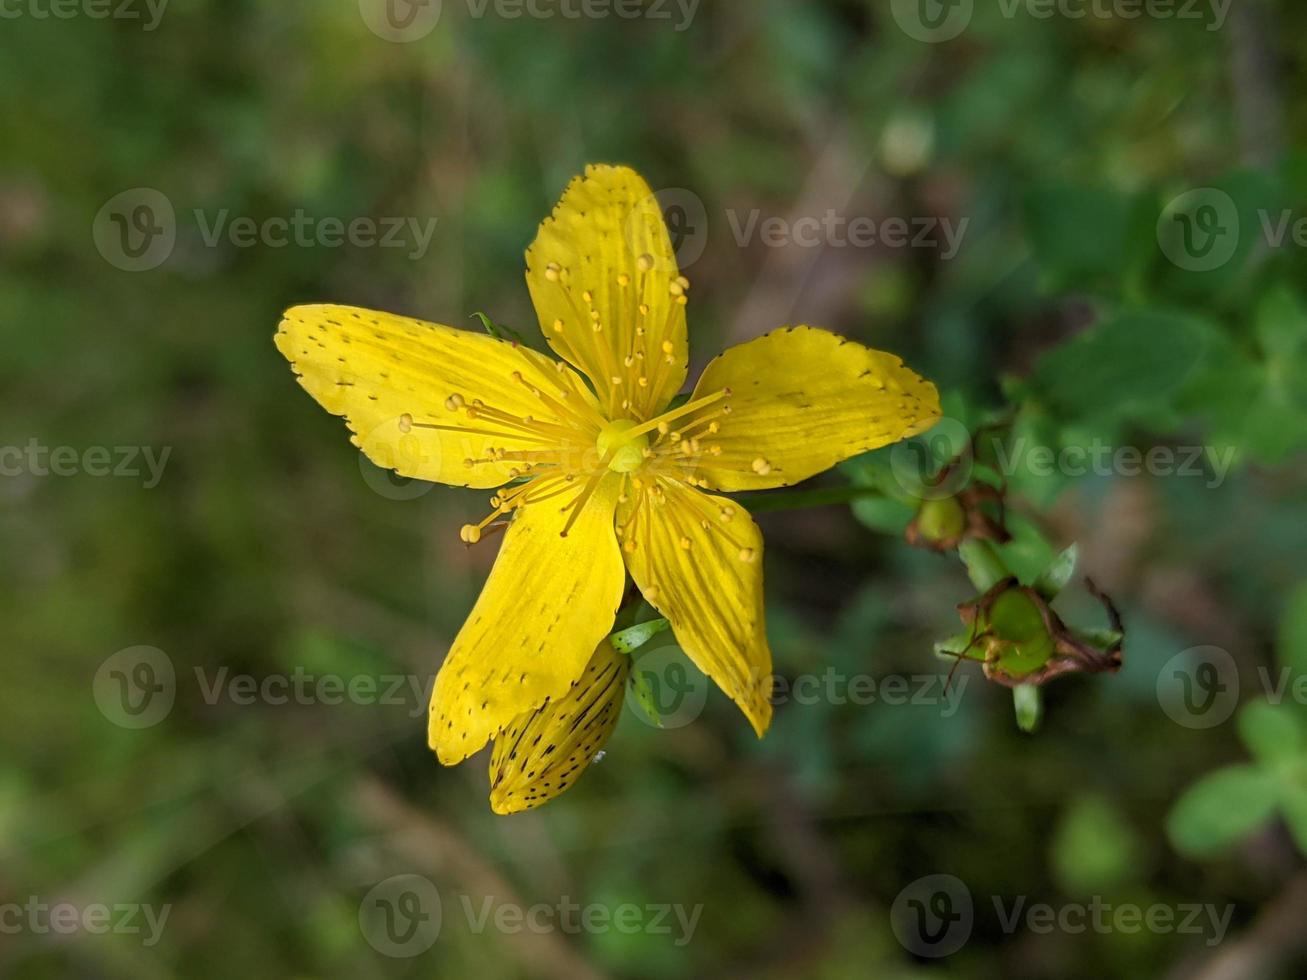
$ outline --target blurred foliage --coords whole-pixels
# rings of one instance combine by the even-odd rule
[[[687,31],[660,20],[504,18],[447,0],[437,30],[411,45],[380,40],[351,0],[174,0],[153,32],[130,20],[21,16],[0,20],[0,445],[173,447],[163,479],[7,474],[0,483],[0,620],[7,625],[0,714],[0,899],[171,905],[158,945],[131,934],[3,935],[0,972],[18,977],[441,976],[1090,977],[1196,976],[1268,913],[1295,915],[1293,883],[1303,877],[1302,702],[1262,708],[1264,671],[1307,674],[1307,275],[1307,255],[1291,238],[1269,245],[1263,218],[1307,217],[1307,7],[1285,0],[1237,4],[1221,26],[1181,20],[1004,16],[1005,4],[977,4],[968,30],[943,45],[917,42],[872,0],[740,0],[700,5]],[[463,548],[456,530],[484,509],[480,494],[398,483],[358,459],[342,427],[304,396],[270,342],[280,310],[297,301],[347,301],[474,328],[476,311],[535,338],[520,254],[570,176],[598,159],[631,163],[657,187],[692,190],[710,217],[689,313],[697,364],[725,345],[803,319],[898,353],[945,390],[948,413],[968,428],[1005,417],[1023,448],[1207,449],[1197,475],[1046,471],[1022,463],[1004,474],[1013,511],[1003,561],[1028,580],[1069,544],[1122,609],[1129,632],[1123,672],[1050,684],[1039,734],[1017,731],[1008,694],[964,664],[947,700],[933,647],[974,592],[961,566],[897,541],[913,509],[894,499],[765,514],[770,639],[781,676],[866,676],[932,685],[929,699],[786,702],[761,743],[716,690],[692,724],[656,729],[628,711],[602,762],[559,802],[514,819],[489,814],[483,765],[441,770],[425,748],[424,690],[384,703],[238,703],[220,677],[429,678],[476,595],[494,551]],[[729,219],[757,209],[765,216],[841,214],[969,219],[957,257],[926,249],[776,249],[734,237]],[[516,902],[703,904],[692,941],[677,947],[666,934],[477,933],[461,910],[489,895]],[[1225,947],[1174,931],[1005,931],[994,900],[1066,903],[1233,905]],[[282,218],[435,217],[432,250],[206,244],[215,217]],[[437,883],[445,908],[439,943],[415,960],[382,956],[362,935],[359,904],[377,881],[414,872]],[[125,273],[97,252],[91,227],[107,200],[139,186],[160,190],[177,209],[176,249],[157,270]],[[976,908],[970,940],[942,964],[911,955],[895,938],[889,909],[912,882],[936,873],[964,881]],[[113,652],[144,644],[164,650],[176,670],[176,703],[165,719],[142,730],[110,725],[92,695],[98,668]],[[1158,706],[1163,665],[1198,644],[1228,650],[1246,709],[1205,729],[1179,723]],[[1228,260],[1208,271],[1177,266],[1167,208],[1196,187],[1228,194],[1241,229]],[[891,471],[868,457],[829,479],[868,486]],[[1304,951],[1288,947],[1273,961],[1280,977],[1303,975]],[[1096,615],[1081,594],[1067,615]]]

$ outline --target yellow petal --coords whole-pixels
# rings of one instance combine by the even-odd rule
[[[718,433],[700,436],[705,447],[720,446],[720,455],[699,454],[696,475],[706,479],[710,487],[731,492],[792,485],[855,455],[925,431],[941,416],[937,388],[904,366],[898,356],[871,349],[824,330],[801,326],[783,328],[725,351],[708,365],[696,387],[695,398],[729,387],[729,414],[717,415]]]
[[[562,696],[515,718],[495,740],[490,762],[491,806],[495,813],[508,814],[536,807],[563,793],[579,779],[611,735],[618,722],[632,660],[629,656],[617,653],[605,637],[596,648],[581,677]]]
[[[583,176],[574,178],[526,253],[528,286],[545,336],[555,351],[590,377],[605,406],[616,413],[629,401],[628,414],[642,420],[651,416],[679,390],[685,378],[687,357],[684,293],[671,243],[659,205],[645,181],[629,167],[590,165]]]
[[[276,334],[275,344],[292,365],[300,383],[327,411],[345,417],[356,445],[377,465],[413,478],[479,488],[498,486],[510,479],[514,462],[485,462],[490,447],[529,451],[557,449],[561,437],[553,426],[575,430],[578,445],[594,437],[581,434],[582,421],[594,413],[593,399],[576,373],[524,347],[486,335],[379,312],[337,305],[306,305],[287,310]],[[467,407],[480,398],[490,408],[518,418],[533,417],[533,431],[468,418]],[[531,391],[531,385],[555,402],[556,409]],[[453,426],[453,431],[427,425]]]
[[[772,663],[765,632],[762,574],[762,536],[746,510],[728,499],[709,495],[676,482],[659,478],[659,500],[649,490],[633,492],[630,515],[623,515],[627,543],[634,542],[634,550],[626,553],[627,566],[645,598],[671,623],[676,639],[689,658],[740,706],[760,737],[767,730],[771,718],[770,691]]]
[[[580,677],[598,642],[609,633],[624,591],[625,575],[613,527],[619,476],[609,474],[600,484],[565,537],[560,536],[571,513],[561,510],[570,498],[558,497],[529,504],[518,511],[478,601],[450,649],[439,672],[432,697],[429,721],[429,742],[443,764],[453,765],[475,752],[521,714],[562,695]]]

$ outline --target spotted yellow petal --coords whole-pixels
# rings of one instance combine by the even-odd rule
[[[624,569],[613,526],[619,477],[605,476],[563,538],[571,511],[562,509],[582,491],[527,504],[517,512],[479,599],[451,647],[437,677],[429,714],[429,742],[443,764],[454,765],[478,750],[519,715],[565,693],[582,674],[600,640],[609,633],[624,590]]]
[[[352,440],[375,464],[412,478],[481,488],[501,485],[512,477],[513,462],[489,462],[490,447],[527,451],[558,448],[566,430],[579,432],[573,437],[579,447],[594,437],[580,434],[585,420],[593,418],[593,399],[580,378],[569,369],[523,347],[487,335],[380,312],[337,305],[305,305],[287,310],[276,334],[276,346],[291,363],[301,385],[329,412],[344,416],[353,434]],[[533,419],[530,427],[469,418],[468,408],[478,399],[499,416]]]
[[[491,806],[496,813],[508,814],[536,807],[563,793],[580,778],[617,726],[632,658],[616,652],[606,637],[596,648],[581,677],[561,696],[515,718],[495,740],[490,762]]]
[[[590,165],[583,176],[574,178],[526,253],[528,285],[545,337],[556,352],[591,378],[605,407],[644,419],[666,404],[685,381],[687,358],[684,280],[680,280],[675,256],[658,202],[644,180],[627,166]]]
[[[727,498],[712,496],[671,480],[659,478],[655,489],[647,488],[630,496],[630,514],[623,517],[627,567],[646,599],[670,622],[677,641],[690,659],[740,706],[760,738],[770,723],[771,655],[765,632],[762,573],[762,536],[747,511]]]
[[[897,356],[871,349],[821,329],[801,326],[783,328],[725,351],[708,365],[696,387],[695,398],[730,388],[729,414],[717,414],[718,432],[701,438],[705,450],[697,456],[697,476],[706,479],[710,487],[730,492],[792,485],[855,455],[925,431],[941,416],[937,388],[904,366]]]

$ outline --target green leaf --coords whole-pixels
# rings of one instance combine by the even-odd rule
[[[976,660],[983,660],[983,655],[979,651],[974,641],[974,634],[970,632],[963,632],[955,635],[934,644],[934,651],[936,655],[944,659],[955,660],[959,657]]]
[[[1282,666],[1287,668],[1295,675],[1307,675],[1307,580],[1303,580],[1290,592],[1280,619],[1277,638],[1277,659]]]
[[[1084,287],[1085,281],[1112,282],[1123,277],[1131,251],[1128,245],[1139,216],[1138,200],[1110,187],[1052,185],[1036,188],[1027,194],[1023,205],[1023,214],[1033,258],[1055,287],[1068,284]]]
[[[902,534],[914,516],[914,509],[911,505],[900,500],[886,497],[871,496],[855,499],[851,505],[852,512],[858,521],[875,532],[890,534]]]
[[[1282,814],[1300,852],[1307,857],[1307,767],[1300,762],[1292,777],[1283,789]]]
[[[651,672],[642,670],[632,670],[628,679],[627,697],[635,703],[648,720],[654,727],[663,728],[663,723],[661,713],[658,708],[658,700],[650,679],[655,675]]]
[[[1298,296],[1286,283],[1280,283],[1269,290],[1261,299],[1256,311],[1255,328],[1260,346],[1268,358],[1289,358],[1302,349],[1307,340],[1307,312]]]
[[[610,635],[609,640],[615,650],[619,653],[629,654],[648,642],[652,637],[668,629],[670,624],[666,618],[660,618],[631,626]]]
[[[1107,628],[1093,628],[1067,627],[1072,635],[1077,639],[1097,649],[1105,651],[1115,649],[1124,640],[1124,632]]]
[[[1042,400],[1068,418],[1082,420],[1126,417],[1147,418],[1179,391],[1201,360],[1211,325],[1195,317],[1161,312],[1126,312],[1091,329],[1045,354],[1035,365],[1032,381]]]
[[[1271,818],[1281,797],[1280,784],[1274,772],[1250,765],[1240,765],[1217,770],[1207,775],[1185,792],[1172,809],[1167,820],[1168,836],[1178,851],[1194,858],[1209,857],[1218,854],[1251,833]]]
[[[1050,601],[1056,597],[1069,582],[1074,572],[1078,558],[1078,547],[1074,542],[1056,557],[1041,571],[1032,584],[1032,588],[1044,598]]]
[[[1053,839],[1052,864],[1062,887],[1072,894],[1087,895],[1104,891],[1140,877],[1142,848],[1137,835],[1109,799],[1098,795],[1086,795],[1077,798],[1062,816]]]
[[[1033,733],[1037,730],[1042,719],[1043,709],[1041,688],[1031,684],[1021,684],[1013,689],[1013,697],[1014,709],[1018,728],[1025,733]]]
[[[1255,701],[1241,709],[1238,719],[1238,727],[1241,738],[1257,761],[1269,767],[1296,762],[1304,748],[1304,732],[1302,724],[1297,716],[1298,706],[1285,703],[1273,705],[1266,701]]]
[[[525,340],[519,332],[507,326],[495,323],[487,314],[478,311],[471,315],[479,320],[487,333],[496,338],[509,340],[516,344],[526,346]]]

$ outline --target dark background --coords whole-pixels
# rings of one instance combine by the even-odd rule
[[[0,488],[0,903],[170,907],[162,935],[43,928],[24,911],[0,919],[0,973],[17,977],[642,976],[1288,977],[1302,975],[1307,789],[1301,703],[1291,695],[1266,723],[1233,707],[1267,700],[1267,678],[1306,671],[1307,311],[1300,244],[1269,241],[1284,212],[1307,218],[1306,9],[1288,1],[1185,8],[959,2],[928,41],[914,3],[757,0],[629,8],[641,16],[506,16],[518,8],[445,0],[438,22],[390,41],[371,0],[171,0],[159,19],[47,13],[43,0],[11,0],[0,23],[0,446],[10,447]],[[792,321],[819,324],[898,354],[941,386],[948,415],[966,425],[1011,418],[1024,448],[1105,447],[1107,463],[1086,473],[1013,466],[1011,564],[1027,575],[1071,542],[1130,629],[1122,673],[1055,682],[1037,735],[1017,731],[1009,692],[964,665],[946,702],[933,643],[961,629],[954,606],[975,594],[960,563],[903,544],[904,513],[879,501],[764,514],[769,622],[778,673],[790,679],[838,672],[817,697],[787,701],[764,742],[691,669],[689,706],[659,731],[628,710],[602,762],[558,802],[513,819],[490,814],[484,760],[442,770],[425,746],[425,695],[243,699],[230,678],[408,678],[424,688],[483,582],[495,545],[464,548],[457,528],[485,512],[484,494],[401,482],[361,461],[342,425],[311,402],[271,343],[280,311],[299,301],[351,302],[475,329],[478,310],[537,339],[521,254],[569,178],[592,160],[632,164],[685,215],[693,374],[719,349]],[[961,247],[787,243],[736,233],[757,217],[967,221]],[[379,246],[208,234],[218,221],[295,217],[436,220],[429,248]],[[688,943],[641,911],[635,930],[497,927],[470,920],[488,896],[509,906],[702,906]],[[409,873],[432,883],[444,909],[438,939],[417,956],[393,955],[367,911],[370,888]],[[908,901],[936,893],[946,874],[956,951],[900,941]],[[1185,915],[1191,904],[1229,912],[1229,930],[1083,922],[1095,904]],[[1232,457],[1228,474],[1129,464],[1154,445]],[[124,677],[158,681],[174,683],[140,716],[114,707]],[[1214,715],[1177,707],[1177,683],[1205,683]],[[885,453],[822,478],[836,487],[884,471]],[[1066,913],[1050,927],[1006,919],[1017,901]],[[1243,766],[1173,816],[1188,788],[1230,765]],[[1077,583],[1065,614],[1098,626],[1102,617]],[[140,258],[123,251],[124,231],[163,228]],[[873,704],[839,696],[848,677],[873,678]],[[170,452],[156,483],[140,457],[119,446]],[[136,474],[98,475],[96,446]],[[62,476],[26,449],[66,453]],[[933,694],[905,704],[890,678]]]

